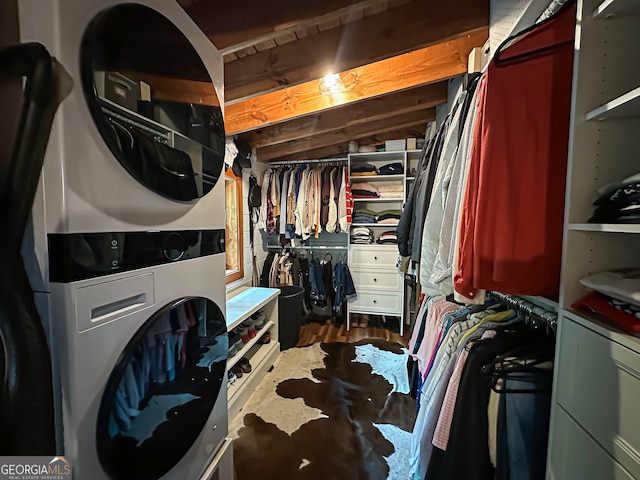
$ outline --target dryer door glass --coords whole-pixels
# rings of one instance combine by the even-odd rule
[[[93,118],[106,144],[124,168],[141,183],[162,196],[181,202],[193,201],[207,194],[220,178],[224,159],[225,137],[221,104],[207,69],[191,43],[173,23],[156,11],[143,5],[123,4],[105,10],[90,23],[85,33],[81,50],[81,70],[83,89]]]
[[[228,352],[228,339],[225,320],[221,310],[213,301],[203,298],[191,298],[177,301],[163,308],[147,321],[126,347],[110,377],[100,407],[97,430],[97,449],[102,466],[112,479],[122,480],[158,479],[172,469],[190,449],[207,424],[223,384]]]

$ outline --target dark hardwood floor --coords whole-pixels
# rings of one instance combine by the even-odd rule
[[[318,342],[355,342],[369,338],[382,338],[399,343],[406,347],[411,333],[406,331],[404,337],[387,329],[370,327],[366,328],[355,327],[351,327],[348,332],[344,326],[338,327],[321,323],[312,322],[301,326],[299,341],[295,346],[306,346]]]

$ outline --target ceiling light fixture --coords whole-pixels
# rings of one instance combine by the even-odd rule
[[[329,74],[319,80],[319,87],[321,95],[334,95],[340,93],[344,90],[344,86],[339,74]]]

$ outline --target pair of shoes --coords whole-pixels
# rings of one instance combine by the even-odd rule
[[[241,336],[235,333],[231,332],[229,335],[229,339],[228,358],[232,357],[236,354],[243,348],[244,344],[242,340]]]
[[[350,327],[355,328],[359,328],[360,314],[351,314],[350,323]]]
[[[237,379],[236,375],[231,371],[232,370],[228,371],[228,378],[227,387],[229,387],[233,385]]]
[[[251,372],[252,371],[252,367],[249,361],[246,357],[243,357],[239,360],[237,365],[241,368],[242,372],[247,374]]]
[[[240,365],[238,364],[237,364],[230,368],[234,375],[239,379],[243,377],[244,372]]]
[[[260,344],[266,344],[270,343],[271,339],[271,333],[269,332],[267,332],[259,339],[257,343]]]
[[[367,314],[362,314],[361,313],[359,322],[358,327],[363,328],[368,328],[370,319],[370,316]]]

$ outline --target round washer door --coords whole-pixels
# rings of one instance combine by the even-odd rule
[[[128,3],[111,7],[99,13],[87,27],[81,48],[80,63],[83,91],[94,122],[110,150],[122,166],[140,183],[160,195],[179,202],[192,202],[207,194],[220,178],[224,161],[225,137],[222,108],[213,83],[203,61],[187,38],[169,19],[147,6]]]
[[[120,357],[108,381],[99,410],[96,441],[99,459],[104,469],[113,480],[155,480],[170,471],[190,449],[206,425],[224,382],[226,363],[228,352],[228,338],[224,316],[218,305],[205,297],[182,298],[167,305],[151,317],[139,330],[131,340]]]

